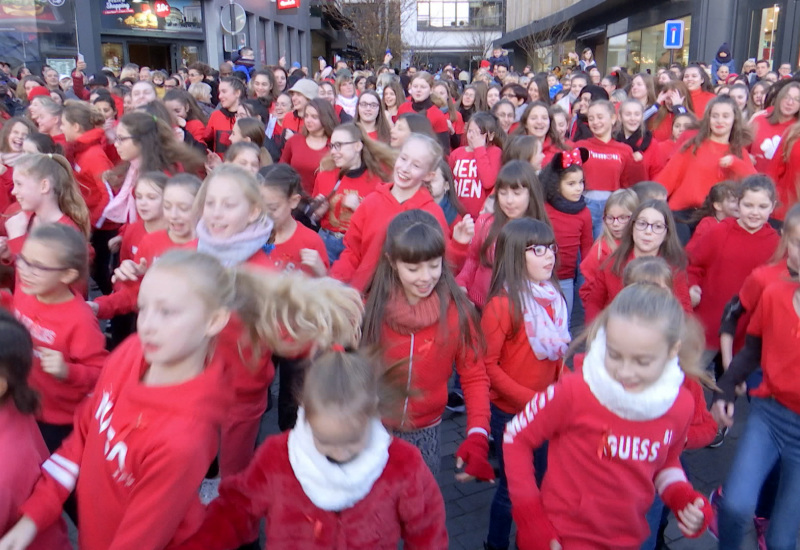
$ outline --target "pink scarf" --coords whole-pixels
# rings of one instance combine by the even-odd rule
[[[101,227],[105,221],[109,221],[121,224],[135,222],[137,218],[135,205],[134,190],[135,185],[138,179],[140,163],[140,159],[131,160],[123,183],[118,193],[115,196],[108,182],[104,182],[111,199],[104,209],[102,214],[95,227]]]
[[[564,298],[550,281],[542,283],[529,282],[529,292],[522,297],[524,312],[523,316],[525,329],[532,350],[538,360],[557,360],[563,358],[570,341],[568,312]],[[548,305],[552,307],[554,312],[554,318],[551,318],[546,309]]]

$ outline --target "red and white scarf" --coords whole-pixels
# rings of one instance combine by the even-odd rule
[[[555,360],[562,359],[565,354],[571,339],[569,332],[569,315],[565,300],[561,294],[551,282],[535,283],[531,281],[528,286],[530,290],[522,296],[524,326],[532,351],[539,360]],[[546,306],[551,306],[554,313],[553,319],[548,313]]]

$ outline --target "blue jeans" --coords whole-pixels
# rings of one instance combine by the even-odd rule
[[[565,298],[568,316],[568,320],[572,318],[572,311],[574,300],[574,295],[575,283],[574,279],[560,279],[559,282],[560,286]]]
[[[751,410],[728,477],[723,487],[724,499],[720,507],[719,524],[719,550],[739,550],[744,534],[754,515],[762,486],[775,465],[779,462],[781,470],[775,504],[766,536],[767,547],[771,550],[795,550],[797,534],[800,527],[800,415],[783,406],[773,399],[754,398],[751,402]]]
[[[585,201],[590,212],[592,220],[593,238],[595,241],[602,234],[603,228],[603,222],[604,210],[607,199],[600,200],[592,199],[585,197]]]
[[[487,538],[488,544],[497,549],[508,549],[512,524],[511,503],[504,468],[502,444],[504,431],[507,423],[514,418],[514,414],[504,412],[492,404],[491,411],[490,427],[495,446],[495,451],[499,464],[499,477],[496,482],[497,488],[491,504],[490,513],[489,530]],[[547,467],[547,442],[534,452],[534,466],[537,485],[540,486]]]
[[[331,265],[339,258],[345,247],[343,243],[343,238],[340,238],[335,234],[325,229],[320,229],[319,234],[323,241],[327,252],[330,265]]]
[[[665,505],[658,495],[656,495],[652,505],[645,516],[650,530],[650,534],[647,540],[642,545],[640,550],[653,550],[656,548],[657,540],[665,507]]]

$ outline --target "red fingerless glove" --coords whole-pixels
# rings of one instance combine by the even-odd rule
[[[495,479],[494,470],[488,460],[489,445],[487,436],[481,433],[472,433],[466,438],[457,451],[456,456],[464,461],[465,465],[464,471],[468,474],[482,481],[491,481]]]
[[[555,529],[547,517],[540,496],[519,502],[512,503],[512,516],[517,526],[516,544],[519,550],[550,550],[551,541],[559,539]]]
[[[683,510],[687,506],[694,503],[698,498],[703,500],[703,504],[702,511],[704,516],[703,525],[693,535],[686,535],[690,538],[696,538],[703,534],[712,520],[713,516],[713,510],[711,505],[707,499],[700,493],[695,490],[689,482],[683,481],[671,483],[660,496],[663,501],[677,517],[678,512]]]

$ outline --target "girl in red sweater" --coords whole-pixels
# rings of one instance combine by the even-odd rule
[[[335,113],[329,102],[323,99],[318,98],[310,101],[305,107],[304,126],[302,130],[288,139],[281,155],[280,162],[288,164],[297,170],[300,175],[304,192],[309,195],[313,192],[314,181],[322,160],[329,152],[332,133],[337,124]]]
[[[668,191],[670,208],[678,213],[678,221],[684,221],[700,206],[714,184],[727,179],[737,179],[757,173],[745,149],[750,135],[734,100],[727,96],[720,96],[710,103],[696,135],[684,144],[678,153],[669,160],[664,168],[656,177],[656,181],[663,184]]]
[[[579,257],[588,258],[592,245],[592,221],[583,196],[585,186],[582,165],[589,159],[589,152],[582,148],[556,154],[551,162],[539,176],[547,197],[546,210],[551,223],[559,249],[559,264],[556,272],[562,292],[566,300],[568,313],[571,314],[574,296],[574,284],[577,273]]]
[[[779,206],[774,215],[775,219],[782,220],[788,208],[798,202],[800,183],[800,122],[797,122],[788,128],[780,143],[780,147],[773,157],[769,169],[769,175],[775,180],[779,199]]]
[[[519,125],[513,135],[527,135],[536,137],[543,143],[542,150],[544,154],[542,165],[548,164],[556,153],[567,149],[568,144],[564,144],[564,134],[558,130],[556,122],[556,114],[548,108],[547,104],[541,101],[533,101],[523,112],[519,121]]]
[[[234,125],[239,102],[247,98],[247,91],[244,82],[238,78],[230,77],[221,79],[218,87],[219,108],[212,113],[207,122],[203,139],[209,149],[220,156],[225,153],[230,144],[230,135]]]
[[[647,128],[644,116],[644,108],[641,102],[635,99],[630,99],[621,103],[619,109],[620,129],[615,135],[615,139],[632,147],[634,159],[638,162],[643,163],[648,179],[652,180],[663,167],[666,162],[666,158],[662,157],[659,147],[652,134]]]
[[[196,141],[203,143],[206,129],[207,118],[195,99],[189,92],[181,89],[173,89],[166,92],[163,98],[163,102],[166,108],[176,117],[177,125],[193,136]]]
[[[380,96],[374,90],[367,90],[359,95],[356,110],[356,114],[353,121],[359,126],[370,139],[376,140],[384,143],[388,143],[390,139],[391,124],[382,109]]]
[[[627,188],[648,178],[643,163],[635,161],[631,147],[612,139],[613,127],[617,120],[615,106],[609,101],[599,100],[593,102],[588,108],[588,122],[593,138],[576,142],[574,147],[583,147],[589,150],[591,159],[584,170],[586,187],[585,198],[593,219],[593,236],[597,239],[602,231],[602,217],[605,203],[612,192],[620,188]]]
[[[390,179],[391,171],[396,154],[384,145],[366,138],[362,129],[355,124],[347,123],[338,126],[332,133],[330,155],[323,160],[316,176],[312,194],[316,207],[314,214],[319,221],[320,226],[319,235],[325,244],[329,260],[332,264],[338,259],[344,248],[343,239],[350,225],[351,218],[364,199],[376,190],[381,183]]]
[[[757,115],[750,121],[753,131],[753,141],[748,145],[748,150],[754,158],[756,170],[760,173],[768,173],[770,162],[780,149],[781,138],[790,126],[798,122],[800,115],[800,83],[792,82],[780,88],[772,104],[772,109]]]
[[[704,69],[699,64],[691,64],[684,70],[683,77],[683,82],[687,87],[693,106],[695,115],[699,118],[704,117],[709,103],[716,97],[713,91],[713,87],[710,78]]]
[[[76,418],[75,430],[43,466],[42,476],[22,509],[23,517],[0,542],[0,547],[25,548],[36,534],[60,518],[62,501],[76,488],[80,513],[80,547],[85,550],[167,548],[185,541],[202,524],[202,508],[196,491],[219,448],[220,428],[233,402],[231,371],[219,350],[223,331],[229,323],[239,322],[242,347],[257,342],[287,354],[316,342],[330,347],[334,333],[348,342],[355,339],[354,317],[358,321],[361,305],[358,294],[329,279],[308,284],[287,275],[265,278],[246,270],[229,271],[210,256],[189,251],[173,251],[161,257],[144,278],[139,299],[138,334],[128,339],[110,355],[92,396]]]
[[[687,113],[694,115],[694,106],[688,90],[682,81],[671,80],[662,86],[656,102],[659,106],[656,114],[648,119],[648,125],[656,140],[660,142],[668,141],[673,134],[674,122],[680,116]]]
[[[587,280],[580,290],[580,294],[585,310],[586,322],[592,322],[622,289],[622,275],[625,265],[635,258],[649,256],[662,256],[675,271],[674,280],[674,293],[688,313],[692,309],[686,272],[686,258],[676,234],[674,221],[671,213],[663,201],[649,200],[641,204],[634,212],[617,249],[604,263],[593,280]]]
[[[225,163],[240,166],[255,176],[261,167],[261,157],[262,149],[254,143],[243,141],[238,141],[231,144],[225,154]]]
[[[504,165],[497,178],[493,213],[481,214],[475,225],[475,236],[469,244],[466,260],[457,278],[458,285],[465,289],[470,300],[480,309],[485,305],[490,286],[495,244],[503,227],[511,220],[527,217],[545,222],[550,225],[541,185],[532,166],[526,161],[512,161]]]
[[[413,210],[397,215],[388,227],[380,261],[369,289],[364,322],[362,345],[380,345],[386,364],[408,364],[407,393],[400,418],[390,424],[396,436],[412,443],[419,448],[426,463],[435,475],[440,471],[441,446],[440,426],[448,395],[448,383],[454,363],[459,374],[467,411],[467,438],[457,451],[457,479],[464,481],[471,479],[491,480],[495,475],[487,460],[489,419],[489,380],[480,363],[483,343],[477,328],[479,322],[474,309],[457,285],[445,258],[446,239],[438,221],[428,212]]]
[[[645,516],[656,492],[677,517],[682,534],[693,538],[703,533],[712,516],[710,504],[689,484],[679,462],[695,406],[690,392],[682,386],[686,371],[701,374],[696,330],[686,322],[686,314],[671,292],[651,284],[635,284],[623,289],[587,332],[588,351],[580,373],[567,374],[557,384],[534,396],[517,417],[507,425],[504,437],[504,457],[514,520],[518,524],[517,543],[521,550],[581,547],[586,548],[611,547],[621,550],[638,550],[647,537],[648,527]],[[534,482],[533,452],[548,440],[548,472],[541,493]]]
[[[434,177],[428,185],[433,200],[441,207],[448,225],[451,229],[456,222],[467,214],[463,206],[457,197],[455,181],[451,169],[446,161],[442,158],[437,165]]]
[[[605,205],[603,217],[603,233],[594,243],[588,254],[582,257],[580,271],[585,280],[584,286],[594,279],[607,258],[617,249],[634,212],[639,207],[639,201],[635,192],[630,189],[621,189],[612,193]],[[585,294],[580,293],[581,300]]]
[[[487,197],[492,194],[501,164],[503,137],[496,118],[491,113],[476,113],[467,124],[466,136],[468,145],[454,150],[449,157],[449,164],[455,178],[457,195],[462,205],[473,218],[477,218]]]
[[[438,108],[446,115],[450,137],[451,151],[461,146],[465,145],[465,122],[461,113],[456,107],[453,97],[454,89],[449,86],[454,81],[440,80],[436,81],[432,89],[431,99]]]
[[[27,329],[8,312],[0,308],[0,379],[3,389],[0,393],[0,453],[4,466],[0,479],[0,534],[4,534],[21,518],[19,508],[30,493],[40,474],[40,466],[48,457],[49,453],[34,422],[34,414],[38,408],[37,395],[28,384],[28,377],[33,367],[34,353],[33,343]],[[66,524],[61,519],[39,534],[28,546],[28,550],[68,550],[72,548],[68,538]]]
[[[535,394],[544,390],[558,379],[562,369],[563,358],[571,339],[569,333],[569,310],[559,287],[554,270],[558,249],[553,230],[541,221],[523,218],[509,222],[502,230],[497,245],[497,260],[493,271],[490,298],[482,315],[481,326],[488,342],[484,360],[491,386],[491,429],[494,442],[501,442],[505,427]],[[498,486],[492,501],[487,549],[508,549],[512,518],[507,481],[504,469],[502,447],[497,445],[500,474]],[[537,483],[541,483],[547,465],[547,449],[544,445],[534,452],[534,462],[537,472]]]
[[[739,198],[739,184],[734,181],[723,181],[713,186],[701,207],[697,210],[690,223],[697,223],[691,238],[686,247],[688,252],[701,237],[716,227],[719,223],[728,218],[739,218],[738,206]]]
[[[343,351],[327,351],[311,362],[302,391],[302,406],[297,424],[292,430],[266,439],[245,471],[222,482],[219,497],[208,508],[202,525],[195,535],[174,550],[227,550],[247,541],[241,534],[257,528],[262,517],[266,519],[265,538],[270,547],[294,547],[317,550],[339,546],[354,550],[394,550],[401,541],[408,550],[444,549],[448,546],[443,499],[435,480],[416,448],[399,438],[393,437],[381,423],[381,414],[388,410],[398,410],[394,403],[405,394],[387,381],[391,372],[381,377],[374,357]]]
[[[659,153],[665,164],[674,155],[678,152],[683,141],[681,137],[687,130],[695,128],[697,121],[696,117],[689,111],[676,115],[672,121],[671,128],[671,133],[664,140],[657,143],[659,149]]]
[[[433,76],[429,72],[421,71],[415,74],[409,85],[410,99],[398,108],[398,116],[407,113],[413,112],[423,114],[428,118],[442,148],[445,157],[450,153],[450,135],[447,117],[431,100],[431,95],[434,82]]]

